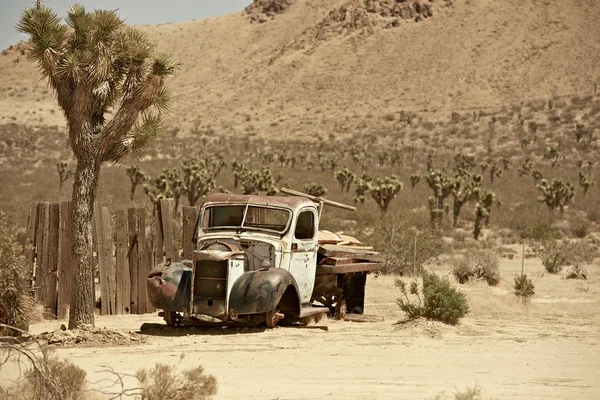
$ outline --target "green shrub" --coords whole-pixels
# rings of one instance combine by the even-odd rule
[[[458,290],[445,278],[443,278],[434,273],[425,270],[422,275],[423,279],[422,287],[420,288],[417,282],[412,282],[408,285],[401,279],[396,280],[396,286],[400,288],[402,296],[397,299],[397,303],[402,310],[407,313],[408,319],[423,317],[428,319],[440,321],[447,324],[455,324],[470,311],[466,295]],[[416,297],[416,302],[408,296]]]
[[[491,286],[495,286],[500,282],[499,263],[498,256],[492,250],[480,249],[472,249],[467,251],[464,256],[455,262],[452,272],[460,284],[463,284],[470,280],[483,279]]]
[[[514,294],[518,297],[523,301],[525,301],[535,294],[534,288],[535,287],[532,281],[528,278],[526,274],[516,275],[514,279]]]

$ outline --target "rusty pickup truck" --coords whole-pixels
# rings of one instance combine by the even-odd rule
[[[147,285],[149,298],[154,307],[161,310],[168,325],[231,325],[254,326],[265,324],[268,329],[280,324],[289,324],[306,321],[307,317],[318,318],[326,313],[341,319],[348,313],[363,313],[366,278],[369,273],[378,271],[381,265],[379,255],[367,246],[363,246],[352,238],[348,239],[326,231],[319,231],[319,221],[324,204],[351,210],[355,208],[282,187],[281,192],[292,196],[265,196],[218,194],[209,195],[202,204],[195,229],[193,259],[176,262],[169,260],[155,266],[148,277]]]

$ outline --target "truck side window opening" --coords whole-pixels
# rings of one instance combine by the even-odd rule
[[[298,217],[297,223],[295,231],[295,239],[312,239],[314,236],[314,216],[313,212],[309,211],[302,211]]]

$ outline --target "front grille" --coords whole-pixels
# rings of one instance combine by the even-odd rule
[[[194,297],[201,299],[223,300],[226,298],[227,286],[227,271],[228,263],[226,260],[222,261],[203,260],[196,262],[195,269],[194,292]]]

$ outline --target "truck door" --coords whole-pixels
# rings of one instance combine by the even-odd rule
[[[308,303],[311,299],[315,281],[317,254],[318,249],[317,242],[317,219],[316,210],[310,208],[300,209],[296,222],[293,226],[294,231],[292,238],[290,272],[296,280],[300,291],[300,296],[302,303]]]

